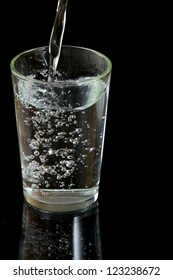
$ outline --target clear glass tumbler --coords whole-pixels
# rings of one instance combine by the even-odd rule
[[[48,79],[49,57],[48,46],[39,47],[22,53],[13,58],[10,65],[11,69],[15,107],[18,139],[20,155],[24,197],[28,203],[36,207],[49,211],[71,211],[86,208],[98,198],[106,122],[110,81],[112,65],[110,59],[104,55],[94,50],[76,46],[67,46],[63,45],[61,50],[61,54],[58,66],[57,74],[53,79]]]

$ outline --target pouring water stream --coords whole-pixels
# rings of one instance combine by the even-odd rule
[[[49,43],[49,66],[48,81],[50,82],[55,74],[57,70],[58,64],[59,59],[61,50],[62,42],[65,28],[66,20],[66,12],[68,0],[58,0],[57,8],[56,10],[56,14],[52,30]]]

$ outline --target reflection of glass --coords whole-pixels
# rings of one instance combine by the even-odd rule
[[[43,212],[32,207],[24,203],[23,214],[23,222],[19,259],[41,260],[50,259],[69,260],[67,259],[76,260],[82,260],[101,259],[101,247],[99,223],[99,213],[98,204],[96,203],[84,212],[62,213]]]

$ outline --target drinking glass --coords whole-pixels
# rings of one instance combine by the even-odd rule
[[[98,197],[102,162],[107,112],[111,73],[112,65],[110,59],[100,52],[85,47],[63,45],[61,49],[61,53],[56,73],[49,80],[49,47],[45,46],[25,51],[19,54],[13,58],[10,64],[14,96],[17,130],[23,187],[23,192],[25,200],[33,206],[49,211],[61,211],[65,212],[77,210],[87,207],[96,201]]]

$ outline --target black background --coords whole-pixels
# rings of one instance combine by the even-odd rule
[[[172,224],[169,182],[168,177],[170,171],[167,167],[164,156],[167,150],[162,141],[164,133],[162,115],[163,107],[158,101],[159,97],[155,85],[154,55],[157,50],[154,43],[157,27],[152,20],[152,13],[143,5],[136,5],[111,1],[87,0],[69,0],[67,11],[67,19],[63,42],[64,44],[79,45],[97,50],[108,56],[112,62],[112,73],[104,151],[99,198],[100,227],[102,244],[103,259],[172,259]],[[27,49],[48,44],[51,30],[54,20],[57,1],[35,1],[31,0],[27,2],[15,1],[4,6],[4,10],[1,9],[1,47],[0,82],[1,158],[1,179],[0,238],[1,246],[0,259],[17,259],[20,233],[23,202],[17,137],[10,70],[10,60],[17,54]]]

